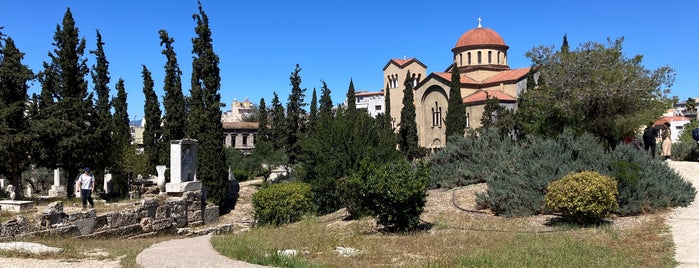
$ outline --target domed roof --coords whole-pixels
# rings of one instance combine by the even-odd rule
[[[463,34],[456,43],[455,48],[470,46],[495,45],[506,46],[506,45],[502,37],[496,32],[490,29],[486,28],[479,27],[470,30]]]

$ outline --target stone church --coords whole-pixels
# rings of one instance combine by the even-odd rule
[[[479,20],[478,26],[464,33],[457,41],[453,49],[453,61],[459,69],[462,98],[466,108],[466,129],[479,128],[486,100],[493,98],[499,99],[501,105],[515,110],[519,94],[526,89],[527,78],[530,68],[511,69],[507,63],[508,57],[507,53],[508,47],[501,36],[493,30],[482,27]],[[418,131],[419,145],[430,149],[443,147],[446,140],[446,127],[445,123],[451,79],[452,62],[444,72],[433,72],[428,75],[426,71],[427,66],[414,57],[405,59],[391,59],[384,67],[384,87],[383,92],[390,94],[391,115],[394,127],[398,128],[400,124],[404,83],[409,70],[414,91],[414,101]]]

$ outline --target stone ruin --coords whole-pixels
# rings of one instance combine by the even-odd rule
[[[185,193],[180,197],[156,197],[142,200],[133,207],[121,211],[107,212],[98,215],[94,209],[67,214],[63,210],[63,204],[59,201],[51,203],[43,211],[38,212],[33,222],[22,216],[17,216],[16,219],[0,223],[0,240],[10,240],[15,237],[55,235],[97,238],[137,238],[160,234],[197,235],[212,233],[223,233],[231,231],[233,224],[228,224],[196,231],[192,228],[219,221],[219,206],[206,206],[202,199],[202,191],[190,191]]]
[[[169,195],[172,193],[177,194],[188,191],[196,191],[202,189],[202,183],[196,179],[197,163],[197,140],[191,139],[183,139],[181,140],[172,140],[170,146],[170,182],[165,184],[165,190]]]

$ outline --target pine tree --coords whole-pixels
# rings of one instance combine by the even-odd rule
[[[350,115],[352,115],[356,113],[356,98],[355,89],[353,84],[353,80],[351,78],[348,90],[346,95],[347,99],[348,107],[347,105],[347,110]]]
[[[151,73],[144,64],[143,66],[142,74],[143,80],[143,90],[145,97],[144,117],[145,123],[145,128],[143,134],[143,141],[144,151],[148,158],[148,169],[151,174],[156,174],[155,166],[168,163],[163,155],[166,145],[162,139],[161,116],[161,111],[159,101],[154,89],[154,83],[151,76]]]
[[[400,150],[404,153],[409,160],[412,160],[421,156],[422,153],[418,145],[417,127],[416,120],[416,113],[414,103],[413,83],[410,71],[408,71],[404,84],[405,87],[404,92],[404,96],[402,102],[403,107],[401,111],[401,121],[398,136],[398,142]]]
[[[452,67],[452,72],[449,96],[448,101],[448,108],[446,118],[446,136],[449,137],[457,134],[459,137],[463,137],[465,132],[465,109],[461,93],[461,87],[459,70],[455,62]]]
[[[0,172],[10,179],[17,197],[21,197],[21,174],[29,165],[30,159],[26,153],[29,149],[32,137],[28,129],[29,122],[24,113],[27,108],[26,102],[28,98],[27,93],[29,81],[35,78],[30,68],[22,63],[24,55],[15,45],[12,37],[7,37],[2,45],[3,37],[0,33],[0,156],[3,160],[0,164]]]
[[[269,142],[268,129],[268,114],[264,98],[260,99],[259,109],[258,132],[256,139],[259,142]]]
[[[286,131],[285,112],[276,92],[274,92],[273,95],[271,115],[271,127],[269,131],[269,135],[271,143],[273,144],[274,150],[283,149],[286,143]]]
[[[333,106],[331,96],[331,91],[328,87],[326,83],[326,82],[321,80],[323,85],[321,91],[321,95],[319,109],[319,114],[321,115],[325,115],[329,117],[333,116],[332,115],[332,110]]]
[[[98,29],[96,32],[96,45],[97,49],[89,52],[95,55],[96,60],[96,64],[92,66],[91,74],[94,90],[97,95],[97,100],[95,108],[97,117],[97,124],[95,133],[96,139],[93,145],[94,151],[98,154],[93,169],[100,170],[103,168],[111,168],[117,160],[113,158],[112,152],[116,149],[113,145],[111,133],[113,132],[113,124],[109,99],[110,97],[110,90],[108,86],[110,80],[109,69],[108,71],[109,64],[104,51],[102,37]]]
[[[177,56],[173,48],[174,39],[170,37],[165,29],[159,31],[161,41],[160,45],[166,47],[162,50],[162,54],[166,57],[164,85],[165,96],[163,102],[165,113],[163,131],[163,137],[165,141],[176,140],[181,139],[185,137],[186,120],[185,111],[185,103],[182,88],[181,76],[182,72],[177,61]]]
[[[191,102],[193,117],[200,120],[195,138],[198,140],[197,177],[202,181],[211,202],[220,206],[220,211],[230,210],[226,194],[228,186],[228,179],[223,144],[220,139],[224,129],[221,121],[220,82],[219,57],[214,53],[212,35],[207,14],[203,10],[201,2],[198,2],[198,14],[193,15],[196,25],[195,30],[196,36],[192,39],[193,49],[192,75]]]
[[[292,87],[287,104],[287,138],[286,140],[287,144],[286,151],[289,159],[289,163],[294,164],[296,163],[298,155],[300,151],[300,139],[305,127],[304,116],[306,111],[302,108],[307,104],[305,102],[304,104],[305,90],[300,87],[301,81],[300,73],[301,69],[297,63],[295,70],[290,75],[290,82]]]

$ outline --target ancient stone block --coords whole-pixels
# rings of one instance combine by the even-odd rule
[[[190,211],[187,215],[187,221],[191,224],[192,222],[201,221],[202,221],[202,214],[201,210],[197,210],[199,211]]]
[[[207,206],[204,211],[203,220],[205,224],[214,223],[212,222],[217,222],[219,218],[219,206]]]
[[[143,232],[153,232],[152,219],[148,217],[144,217],[146,218],[141,218],[140,225],[142,229]]]
[[[141,233],[142,229],[140,224],[134,224],[130,225],[124,226],[118,228],[114,228],[108,229],[83,236],[81,237],[92,238],[105,238],[122,237],[126,237]]]
[[[94,231],[95,223],[95,219],[93,218],[84,218],[86,219],[81,219],[74,222],[73,223],[74,225],[78,227],[80,235],[86,235],[91,233]]]
[[[172,218],[168,218],[164,219],[152,220],[152,230],[155,231],[161,231],[169,229],[172,227],[173,227],[174,220]]]
[[[170,206],[167,204],[163,204],[165,205],[158,206],[156,210],[155,217],[155,219],[160,219],[169,218],[170,216]]]
[[[140,224],[140,214],[131,212],[121,211],[123,212],[112,213],[107,216],[107,221],[110,228],[118,228],[124,226],[136,224]]]
[[[188,202],[187,210],[190,211],[197,211],[202,210],[202,203],[199,201],[193,201],[192,203]]]
[[[59,214],[63,213],[63,206],[62,202],[58,201],[48,204],[43,210],[42,213],[45,214]]]

